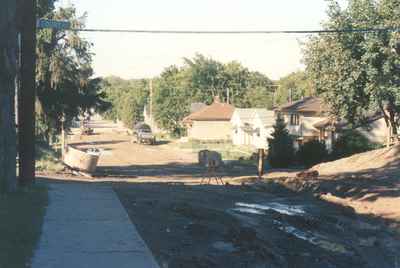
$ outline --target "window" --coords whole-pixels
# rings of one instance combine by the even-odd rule
[[[300,124],[299,115],[297,114],[291,114],[290,117],[290,125],[298,125]]]

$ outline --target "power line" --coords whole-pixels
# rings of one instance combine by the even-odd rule
[[[98,29],[92,28],[82,29],[74,28],[70,31],[89,32],[118,33],[125,33],[148,34],[186,34],[221,35],[249,35],[272,34],[319,34],[342,33],[358,33],[381,32],[400,32],[400,28],[373,28],[351,29],[343,29],[321,30],[275,30],[277,31],[270,30],[240,31],[217,31],[195,30],[151,30],[129,29]]]

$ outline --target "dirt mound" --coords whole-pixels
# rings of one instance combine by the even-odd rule
[[[342,173],[349,173],[366,172],[372,170],[376,170],[380,169],[386,172],[400,172],[400,144],[395,146],[388,148],[379,149],[358,154],[345,158],[340,159],[335,161],[323,163],[317,165],[311,168],[311,170],[315,170],[321,175],[332,175]]]

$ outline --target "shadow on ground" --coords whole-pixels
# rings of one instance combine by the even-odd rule
[[[336,196],[344,198],[350,198],[354,200],[375,201],[380,198],[390,197],[393,198],[400,197],[400,163],[397,161],[393,161],[382,167],[374,169],[369,169],[351,173],[340,173],[333,175],[325,176],[321,176],[315,179],[309,179],[305,180],[301,179],[297,180],[298,186],[304,189],[308,188],[321,193],[331,193]]]
[[[400,239],[379,218],[357,215],[352,209],[323,201],[306,194],[300,194],[275,183],[270,182],[260,187],[250,184],[242,186],[190,185],[171,183],[113,183],[114,189],[120,198],[128,213],[156,257],[161,267],[238,267],[360,267],[394,267],[400,247]]]
[[[161,164],[139,165],[115,166],[101,166],[97,168],[97,177],[133,177],[148,176],[161,178],[165,177],[172,178],[170,177],[191,178],[198,178],[209,175],[206,168],[195,163],[189,164],[185,164],[177,162],[170,162],[172,163]],[[252,176],[256,175],[256,167],[249,165],[231,164],[219,168],[216,173],[217,174],[223,177]]]

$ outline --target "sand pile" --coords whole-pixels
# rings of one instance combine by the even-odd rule
[[[340,159],[335,161],[323,163],[316,165],[310,169],[318,171],[320,175],[332,175],[340,173],[350,173],[363,172],[371,170],[380,170],[388,172],[392,171],[397,173],[400,169],[400,144],[395,146],[388,148],[379,149],[358,154],[345,158]]]

